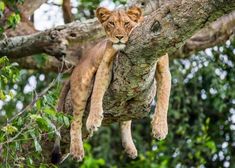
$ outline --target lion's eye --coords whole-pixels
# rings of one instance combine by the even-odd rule
[[[109,22],[109,25],[114,26],[115,26],[114,22]]]
[[[126,27],[130,25],[130,22],[126,22],[125,21],[124,26],[126,26]]]

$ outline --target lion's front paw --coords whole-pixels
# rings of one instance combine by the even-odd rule
[[[82,143],[80,146],[79,144],[81,143],[77,142],[74,142],[76,143],[71,143],[70,148],[70,154],[72,155],[73,159],[77,160],[78,161],[82,161],[84,157],[84,151]]]
[[[86,123],[86,127],[89,134],[89,138],[90,137],[94,134],[92,133],[99,130],[98,129],[101,125],[103,117],[102,115],[92,115],[90,114],[87,119]]]
[[[168,134],[168,128],[167,121],[160,121],[158,122],[152,122],[152,136],[157,139],[160,140],[161,140],[165,139],[167,134]]]

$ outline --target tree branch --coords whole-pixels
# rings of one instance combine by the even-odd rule
[[[226,41],[234,34],[235,30],[235,11],[232,11],[230,14],[223,16],[210,24],[201,30],[199,31],[186,41],[184,45],[177,51],[173,54],[171,58],[173,57],[176,58],[185,58],[198,51],[200,51],[210,47],[224,43]],[[148,15],[159,8],[163,5],[173,0],[132,0],[128,1],[128,6],[130,6],[135,5],[141,7],[143,10],[145,15]]]
[[[194,53],[216,45],[222,44],[226,41],[234,34],[235,34],[235,10],[227,15],[223,16],[216,21],[211,24],[194,35],[188,40],[186,42],[174,55],[174,57],[184,58]]]
[[[76,44],[76,45],[80,44],[82,45],[87,42],[104,36],[104,32],[101,26],[97,20],[89,20],[83,23],[79,22],[75,22],[65,25],[50,29],[43,32],[38,32],[38,33],[26,36],[14,37],[6,39],[0,41],[0,55],[6,55],[10,58],[19,58],[35,54],[44,53],[58,57],[64,56],[67,50],[68,40],[70,43],[70,45]],[[94,34],[95,31],[95,36]]]
[[[74,21],[74,19],[73,15],[71,11],[71,5],[70,0],[63,0],[62,8],[63,12],[63,16],[65,24],[66,23],[70,23],[70,22]]]

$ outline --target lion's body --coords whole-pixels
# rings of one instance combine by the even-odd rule
[[[87,130],[90,135],[101,126],[103,115],[103,110],[102,103],[104,94],[107,89],[111,79],[111,72],[114,59],[118,53],[118,50],[124,49],[127,41],[132,30],[138,23],[141,18],[141,9],[134,7],[126,12],[121,10],[112,12],[104,8],[98,8],[96,14],[99,20],[103,26],[106,32],[107,38],[106,40],[101,41],[85,52],[83,54],[78,64],[75,68],[70,78],[70,87],[73,107],[73,118],[70,131],[71,140],[70,149],[70,154],[78,160],[83,160],[84,154],[82,139],[82,119],[87,103],[88,98],[92,92],[90,108],[90,112],[86,122],[86,126]],[[159,139],[164,139],[168,131],[167,124],[167,113],[171,82],[171,79],[168,62],[168,55],[162,57],[158,60],[157,67],[156,78],[158,86],[157,87],[157,97],[158,95],[157,107],[154,114],[152,124],[153,129],[152,132],[154,136]],[[122,144],[126,152],[131,158],[135,158],[137,155],[137,151],[133,142],[131,134],[131,120],[121,123]],[[67,94],[62,92],[59,103],[63,103]],[[67,93],[69,87],[68,83],[65,85],[67,89],[62,89]],[[92,85],[95,73],[96,73],[93,91],[92,89]],[[63,110],[62,105],[59,104],[61,110]]]

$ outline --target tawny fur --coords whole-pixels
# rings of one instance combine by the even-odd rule
[[[111,78],[111,72],[114,59],[118,53],[118,49],[122,49],[125,44],[128,40],[129,35],[133,29],[141,19],[141,9],[134,7],[126,12],[124,11],[114,11],[112,12],[104,8],[98,8],[96,14],[101,23],[106,31],[107,39],[98,43],[84,52],[78,64],[75,68],[70,79],[70,86],[72,98],[73,110],[73,118],[70,131],[71,140],[70,149],[70,154],[76,159],[80,161],[84,158],[84,152],[82,138],[82,119],[89,95],[92,91],[90,111],[88,118],[86,122],[86,127],[90,135],[91,136],[101,125],[103,117],[103,106],[102,108],[103,97],[109,85]],[[155,138],[160,139],[164,139],[166,136],[168,131],[167,122],[167,114],[171,83],[171,77],[169,67],[168,54],[159,59],[156,65],[156,71],[157,89],[156,94],[158,98],[157,104],[152,122],[152,133]],[[131,120],[120,123],[121,130],[122,144],[129,157],[133,158],[137,158],[137,151],[132,139],[131,130]],[[64,93],[60,97],[61,101],[59,102],[64,104],[66,93]],[[95,73],[96,75],[93,90],[93,92],[91,87]],[[69,88],[68,83],[65,86],[64,92]],[[59,109],[63,110],[63,105]]]
[[[106,32],[108,39],[104,41],[99,43],[94,47],[89,50],[85,58],[80,61],[74,70],[70,79],[71,83],[71,89],[73,108],[73,120],[71,124],[70,135],[71,136],[70,153],[74,158],[78,160],[82,160],[84,156],[84,152],[82,140],[82,121],[83,113],[85,109],[88,97],[90,95],[92,79],[98,68],[93,89],[91,100],[90,114],[89,115],[86,124],[87,129],[90,135],[100,127],[102,120],[103,116],[102,101],[104,94],[109,84],[111,77],[111,72],[112,68],[113,60],[117,54],[117,48],[123,48],[128,40],[130,34],[133,29],[138,23],[138,21],[141,17],[141,9],[133,7],[126,12],[121,10],[112,12],[104,8],[98,8],[96,12],[97,17],[102,24]]]
[[[160,57],[157,63],[156,68],[155,77],[157,85],[156,93],[157,97],[157,103],[151,124],[152,124],[152,136],[160,140],[165,139],[166,136],[168,132],[167,117],[167,113],[168,109],[169,101],[171,86],[171,76],[169,68],[169,61],[168,54],[164,55],[165,56]]]

